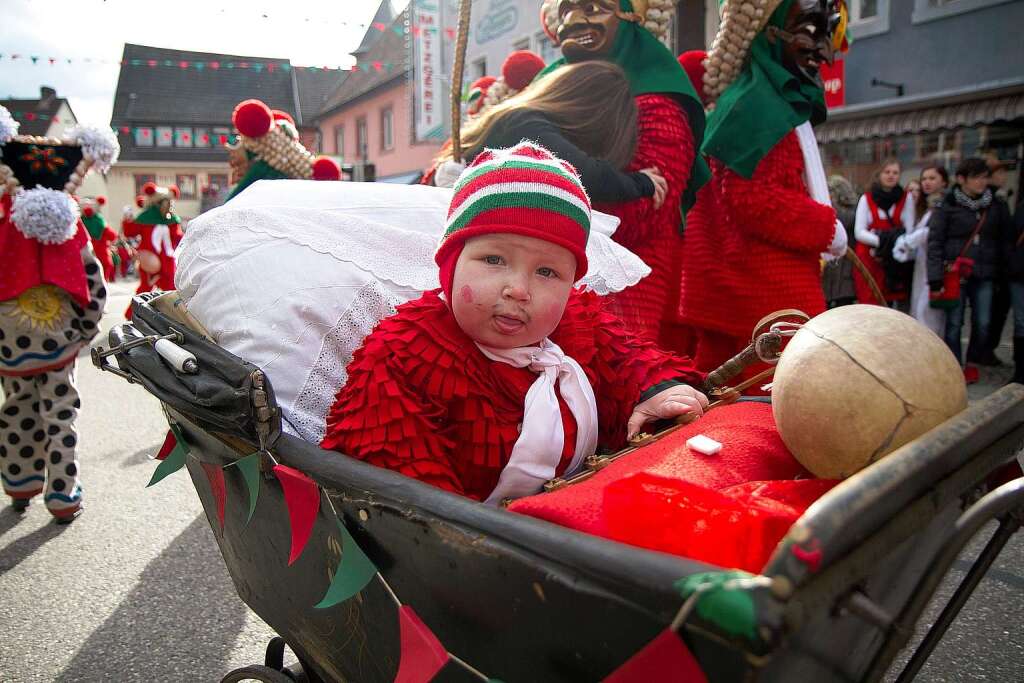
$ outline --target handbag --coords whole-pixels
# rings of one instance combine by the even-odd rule
[[[979,233],[987,216],[987,210],[983,210],[976,225],[957,258],[945,268],[943,279],[943,286],[941,290],[929,293],[929,305],[933,308],[948,310],[958,305],[961,297],[961,281],[969,277],[973,270],[974,260],[966,257],[967,251]]]

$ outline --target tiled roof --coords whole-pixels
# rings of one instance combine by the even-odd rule
[[[368,29],[364,35],[359,46],[351,54],[361,56],[368,52],[377,41],[381,34],[380,31],[374,28],[374,24],[383,24],[387,26],[391,25],[396,18],[391,0],[382,0],[370,24]]]
[[[410,68],[405,37],[390,29],[396,26],[404,26],[410,10],[406,8],[391,24],[388,30],[381,32],[371,26],[367,32],[379,33],[380,37],[360,60],[361,68],[357,71],[350,71],[327,98],[321,112],[321,116],[329,113],[373,90],[392,81],[406,79]],[[383,65],[379,72],[371,66],[375,62],[379,62]],[[389,63],[391,68],[385,68]]]
[[[299,116],[296,120],[300,126],[312,126],[330,94],[344,78],[345,72],[341,74],[334,71],[329,71],[299,68],[292,71],[296,83],[299,101]]]
[[[0,105],[9,110],[16,120],[20,122],[19,134],[26,135],[45,135],[51,124],[52,117],[59,112],[61,105],[65,103],[66,99],[53,96],[37,99],[12,99],[0,100]],[[31,114],[35,115],[34,120],[28,120]]]

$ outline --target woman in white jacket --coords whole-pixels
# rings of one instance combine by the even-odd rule
[[[916,319],[941,337],[944,332],[946,314],[944,310],[931,307],[929,303],[929,291],[927,271],[927,243],[929,231],[929,223],[933,207],[940,202],[948,187],[948,173],[945,168],[937,165],[924,167],[920,176],[921,191],[913,205],[914,213],[913,226],[908,230],[902,246],[898,244],[894,251],[894,257],[903,261],[914,259],[915,263],[912,282],[910,306],[910,314]]]

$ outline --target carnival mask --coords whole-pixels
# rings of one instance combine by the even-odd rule
[[[602,58],[609,54],[615,41],[620,19],[618,0],[560,0],[558,4],[559,24],[556,31],[558,41],[564,56],[568,62],[578,62]]]
[[[783,29],[769,27],[767,34],[768,40],[773,43],[782,41],[783,65],[795,75],[812,84],[823,87],[820,71],[822,64],[832,64],[834,57],[834,50],[832,37],[841,19],[838,3],[833,0],[794,0],[788,11]]]

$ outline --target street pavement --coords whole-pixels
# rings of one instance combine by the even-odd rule
[[[132,682],[218,681],[230,669],[262,661],[265,644],[274,633],[237,598],[188,475],[181,471],[149,489],[145,488],[155,464],[150,457],[157,451],[168,428],[156,400],[139,387],[93,368],[86,353],[79,359],[78,380],[83,406],[79,422],[82,476],[86,505],[85,514],[68,527],[56,526],[38,502],[22,517],[4,504],[0,518],[0,682],[57,681],[62,683],[103,681]],[[1018,534],[1000,557],[920,677],[924,681],[1024,681],[1024,534]],[[113,284],[99,344],[106,345],[105,331],[121,320],[135,282]],[[969,389],[974,400],[1006,382],[1009,369],[983,369],[983,382]],[[985,541],[981,539],[965,554],[939,592],[948,597]],[[939,610],[933,605],[921,626],[929,625]],[[998,353],[1008,360],[1008,347]]]

